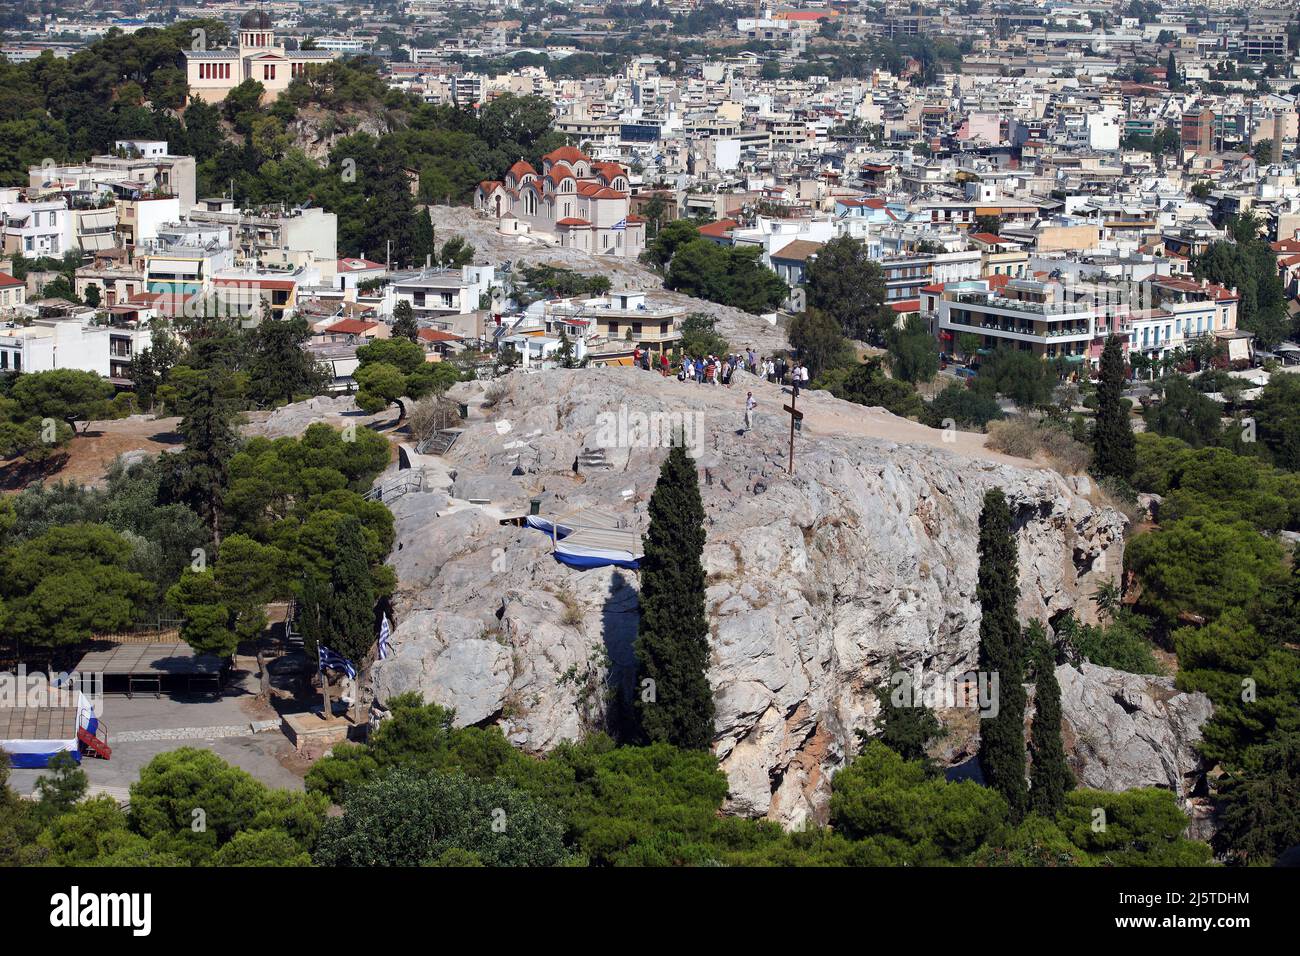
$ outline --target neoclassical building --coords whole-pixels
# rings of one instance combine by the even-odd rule
[[[237,47],[211,50],[193,50],[186,53],[188,83],[191,96],[209,102],[221,102],[234,87],[247,80],[255,80],[264,86],[266,99],[273,99],[286,89],[294,78],[305,74],[310,67],[329,61],[339,56],[338,52],[325,50],[301,50],[289,52],[276,41],[270,17],[264,11],[256,10],[244,14],[240,21]]]
[[[530,232],[555,236],[562,246],[580,249],[590,253],[636,258],[645,248],[645,219],[629,212],[630,189],[627,172],[619,163],[594,161],[575,147],[565,146],[544,156],[540,175],[531,164],[521,160],[511,167],[504,181],[481,181],[475,192],[475,206],[498,219],[514,218],[526,223]]]

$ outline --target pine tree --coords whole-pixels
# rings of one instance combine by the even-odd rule
[[[572,342],[567,335],[565,331],[561,330],[558,345],[554,353],[554,357],[559,367],[568,369],[576,367],[575,350]]]
[[[1261,629],[1280,643],[1292,641],[1300,631],[1300,546],[1296,546],[1291,553],[1291,573],[1264,596],[1261,617]]]
[[[48,767],[51,773],[40,778],[35,786],[38,799],[36,807],[37,819],[49,821],[72,810],[84,797],[88,789],[88,777],[68,751],[61,751],[49,760]]]
[[[1061,692],[1055,673],[1055,656],[1040,622],[1034,620],[1027,630],[1024,641],[1033,658],[1035,691],[1035,715],[1032,726],[1029,747],[1031,760],[1030,783],[1030,803],[1033,811],[1052,820],[1064,807],[1066,793],[1073,788],[1073,777],[1066,761],[1061,731]]]
[[[361,523],[356,517],[348,516],[339,523],[335,538],[334,563],[327,581],[317,579],[309,575],[303,589],[302,624],[305,644],[310,655],[322,644],[356,663],[363,658],[376,638],[374,623],[374,610],[377,596],[365,552]]]
[[[1123,355],[1119,338],[1111,334],[1106,340],[1100,364],[1100,381],[1098,387],[1098,407],[1094,429],[1094,450],[1093,471],[1100,477],[1113,477],[1130,481],[1137,466],[1135,441],[1125,401],[1122,394],[1125,380]]]
[[[129,365],[127,375],[132,381],[141,410],[147,412],[152,410],[159,378],[155,368],[153,352],[150,347],[134,353]]]
[[[1001,489],[993,488],[985,494],[979,525],[977,598],[981,607],[979,667],[985,674],[998,676],[997,714],[981,719],[980,762],[986,781],[1007,799],[1013,821],[1019,822],[1027,809],[1026,756],[1023,728],[1025,707],[1023,638],[1016,611],[1019,593],[1017,548],[1011,525],[1011,512]]]
[[[246,345],[248,352],[249,393],[253,399],[263,405],[272,406],[291,402],[296,398],[316,395],[325,391],[333,376],[302,345],[312,337],[311,327],[303,316],[295,316],[285,319],[265,319],[247,334]]]
[[[639,669],[636,710],[643,736],[651,742],[663,741],[687,749],[709,749],[714,735],[714,702],[706,675],[710,654],[708,625],[705,612],[705,578],[702,561],[705,540],[704,513],[695,465],[680,442],[670,450],[649,503],[650,520],[641,563],[640,623],[636,651]]]

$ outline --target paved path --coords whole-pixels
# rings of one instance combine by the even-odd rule
[[[196,739],[209,740],[252,735],[256,731],[248,724],[203,727],[161,728],[157,729],[120,731],[110,736],[110,746],[127,742],[170,740],[191,740]]]

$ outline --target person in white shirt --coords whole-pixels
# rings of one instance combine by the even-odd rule
[[[753,428],[753,416],[757,403],[751,390],[746,395],[744,415],[744,431],[747,432]]]

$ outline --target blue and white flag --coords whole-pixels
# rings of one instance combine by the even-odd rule
[[[624,217],[610,227],[615,230],[625,230],[627,225],[627,221],[626,217]]]
[[[355,679],[356,671],[352,662],[323,645],[319,645],[318,650],[320,670],[329,669],[344,671],[349,678]]]
[[[93,735],[97,732],[98,720],[93,705],[82,692],[78,691],[78,727],[83,727]]]
[[[389,647],[388,642],[390,634],[390,625],[386,614],[381,614],[381,623],[379,633],[377,649],[377,655],[379,660],[385,660],[389,653]]]

